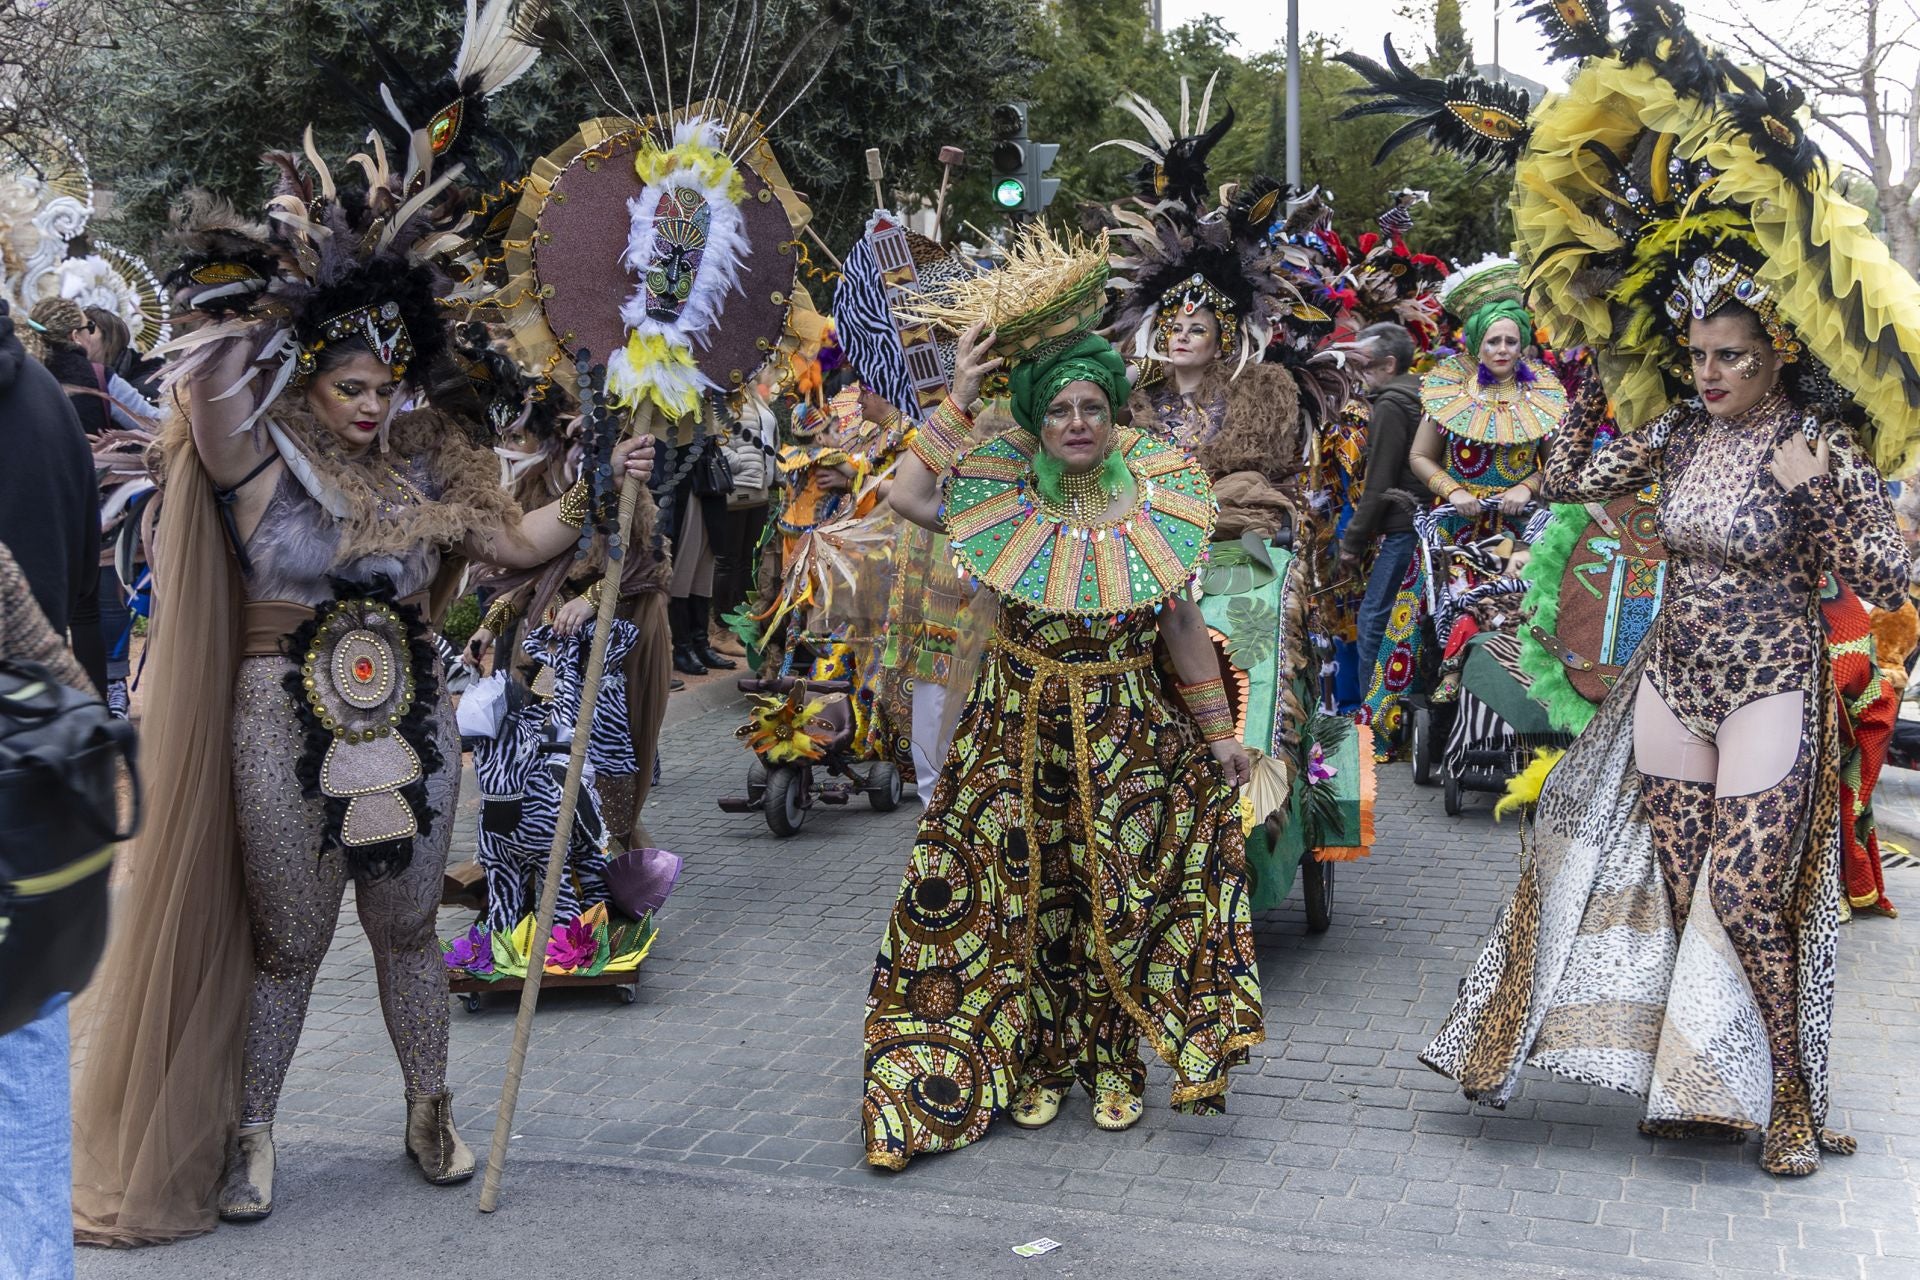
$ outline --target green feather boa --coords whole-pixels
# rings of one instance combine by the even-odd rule
[[[1543,534],[1531,546],[1531,555],[1521,575],[1529,584],[1521,607],[1531,624],[1550,634],[1557,634],[1561,587],[1567,563],[1594,522],[1583,504],[1554,504],[1552,518]],[[1523,626],[1520,633],[1519,665],[1531,679],[1528,695],[1547,709],[1549,721],[1557,731],[1576,734],[1582,731],[1598,709],[1572,685],[1564,664]]]

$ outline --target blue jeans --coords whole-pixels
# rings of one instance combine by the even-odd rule
[[[1357,616],[1357,643],[1363,689],[1369,686],[1399,589],[1411,565],[1417,546],[1416,534],[1408,532],[1382,534],[1376,558]]]
[[[71,1144],[68,1013],[64,1000],[57,1009],[0,1038],[0,1280],[70,1280],[74,1273],[71,1209]]]

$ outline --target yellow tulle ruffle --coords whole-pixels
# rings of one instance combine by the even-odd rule
[[[1516,170],[1513,203],[1517,253],[1529,271],[1530,301],[1557,346],[1594,348],[1620,424],[1630,431],[1659,415],[1670,403],[1662,369],[1678,367],[1680,354],[1656,326],[1632,325],[1617,333],[1607,293],[1581,277],[1597,255],[1618,251],[1623,241],[1603,221],[1589,214],[1614,181],[1605,165],[1580,151],[1590,141],[1627,160],[1644,131],[1672,135],[1672,153],[1692,163],[1704,161],[1720,174],[1699,203],[1700,214],[1729,207],[1747,212],[1766,263],[1758,275],[1803,343],[1858,400],[1872,419],[1866,449],[1883,474],[1903,477],[1920,461],[1920,286],[1866,227],[1866,213],[1837,195],[1825,173],[1812,177],[1807,192],[1797,188],[1697,100],[1683,99],[1647,65],[1628,67],[1610,58],[1589,60],[1564,93],[1551,98],[1534,114],[1532,139]]]

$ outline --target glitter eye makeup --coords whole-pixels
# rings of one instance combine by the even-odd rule
[[[359,382],[336,382],[331,385],[332,394],[341,402],[349,402],[358,397],[365,390]]]
[[[1732,364],[1734,371],[1744,380],[1750,380],[1758,376],[1762,372],[1763,364],[1761,354],[1757,351],[1749,351]]]

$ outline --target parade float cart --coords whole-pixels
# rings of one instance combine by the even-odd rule
[[[1241,817],[1247,833],[1247,861],[1254,911],[1276,909],[1288,899],[1296,879],[1302,881],[1309,932],[1321,932],[1330,926],[1335,863],[1367,856],[1373,841],[1374,770],[1369,729],[1322,710],[1306,655],[1305,565],[1291,548],[1250,533],[1237,542],[1215,543],[1200,581],[1202,614],[1212,632],[1243,744],[1253,757],[1253,776],[1241,794]]]

